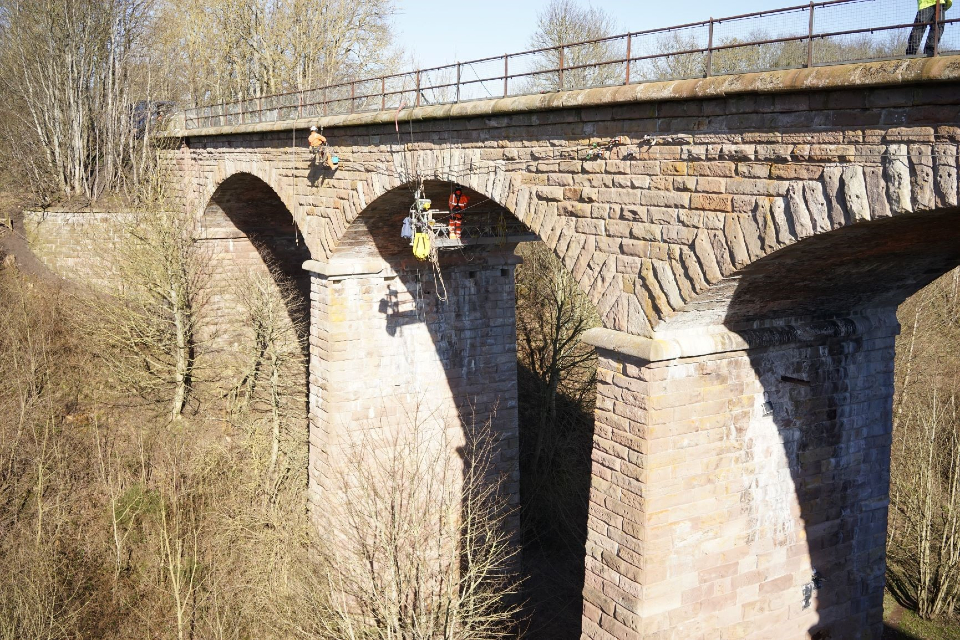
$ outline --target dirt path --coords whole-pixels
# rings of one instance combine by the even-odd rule
[[[895,602],[889,614],[886,617],[886,623],[891,627],[899,630],[900,623],[905,611],[903,607],[896,603]]]
[[[31,250],[27,242],[23,222],[22,207],[5,203],[0,218],[11,217],[13,225],[12,229],[0,224],[0,260],[4,260],[11,256],[20,271],[27,274],[52,283],[63,284],[64,280],[45,266]]]

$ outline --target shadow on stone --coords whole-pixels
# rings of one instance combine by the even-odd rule
[[[289,211],[271,187],[255,176],[240,173],[230,177],[219,186],[206,207],[202,218],[200,240],[209,249],[213,259],[214,285],[218,291],[229,291],[234,273],[262,268],[264,264],[270,264],[295,286],[303,303],[288,311],[299,326],[308,327],[310,277],[302,268],[303,263],[310,258],[310,253]],[[230,313],[229,300],[225,299],[221,311],[226,314]]]
[[[523,636],[532,640],[579,640],[582,628],[582,596],[585,570],[583,558],[586,537],[591,473],[591,455],[594,421],[593,413],[585,413],[579,404],[560,394],[556,412],[564,434],[556,434],[557,442],[547,461],[548,467],[535,476],[530,464],[535,443],[534,430],[522,426],[535,424],[539,419],[536,397],[543,383],[528,368],[518,362],[520,434],[521,505],[523,556],[526,579],[525,591],[527,599],[527,631]]]
[[[885,623],[883,626],[882,640],[924,640],[924,639],[902,631],[895,628]]]
[[[898,328],[896,308],[904,299],[960,263],[960,220],[954,210],[911,215],[861,224],[803,240],[748,265],[730,285],[734,287],[721,322],[750,346],[746,356],[763,392],[747,419],[736,422],[736,436],[743,458],[755,469],[742,504],[759,541],[770,540],[785,553],[785,561],[760,567],[764,581],[790,575],[792,579],[780,593],[803,608],[811,610],[809,634],[817,640],[877,637],[881,634],[892,415],[894,348]],[[793,493],[795,504],[779,501]]]

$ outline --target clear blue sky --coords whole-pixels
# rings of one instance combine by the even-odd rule
[[[397,42],[419,67],[424,68],[525,50],[536,23],[536,15],[550,0],[397,0],[399,12],[395,19]],[[615,17],[619,27],[618,32],[637,31],[685,23],[801,4],[798,0],[582,0],[581,4],[601,8]]]

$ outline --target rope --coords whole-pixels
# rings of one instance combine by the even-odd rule
[[[436,288],[436,293],[437,297],[440,302],[446,302],[448,297],[447,292],[440,268],[438,253],[434,235],[434,241],[431,246],[430,261],[434,268],[437,280],[440,286]],[[441,296],[440,289],[443,288],[443,293]]]
[[[293,173],[294,179],[294,197],[292,205],[296,210],[298,200],[298,182],[296,175],[297,154],[296,137],[296,129],[295,125],[292,129],[292,145],[294,160],[294,169]],[[291,210],[291,215],[294,219],[294,227],[295,245],[299,248],[299,242],[298,238],[295,212]]]

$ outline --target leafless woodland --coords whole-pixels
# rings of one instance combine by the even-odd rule
[[[490,484],[469,482],[453,496],[442,480],[417,471],[438,466],[431,450],[404,441],[378,465],[357,465],[357,500],[340,516],[353,526],[334,548],[305,510],[306,423],[302,332],[288,321],[294,294],[278,275],[242,282],[239,297],[250,335],[228,370],[218,366],[218,350],[199,328],[204,312],[205,257],[194,248],[186,221],[171,219],[156,190],[150,134],[167,109],[302,89],[393,70],[392,0],[0,0],[0,148],[4,188],[39,206],[62,201],[136,204],[141,216],[129,243],[115,248],[120,289],[102,296],[28,276],[7,263],[0,274],[0,640],[91,638],[490,638],[510,636],[525,615],[532,633],[544,631],[535,606],[516,611],[515,550],[501,532],[505,510]],[[953,616],[960,591],[960,359],[958,276],[954,271],[904,304],[897,352],[889,543],[889,584],[897,597],[926,617]],[[593,311],[555,258],[541,246],[526,247],[517,282],[523,482],[522,541],[531,564],[576,563],[585,533],[595,357],[577,338],[596,321]],[[560,0],[543,12],[530,44],[539,47],[609,35],[616,27],[609,15]],[[576,571],[553,578],[554,600],[531,596],[533,605],[569,609],[561,625],[579,618]],[[650,71],[656,79],[686,74],[703,59],[679,56]],[[598,83],[621,71],[607,65],[569,75],[571,85]],[[613,53],[600,45],[570,51],[577,65],[606,61]],[[734,47],[713,60],[716,73],[737,71],[745,53]],[[457,523],[438,547],[418,543],[444,521]],[[481,477],[487,449],[480,428],[472,453],[476,479]],[[419,507],[386,521],[367,517],[400,503]],[[799,53],[784,46],[760,52],[786,64]],[[393,574],[369,571],[380,563],[396,568]],[[540,69],[554,68],[558,61],[543,57]],[[432,478],[428,483],[403,482],[412,477]],[[664,51],[686,46],[665,41]]]

